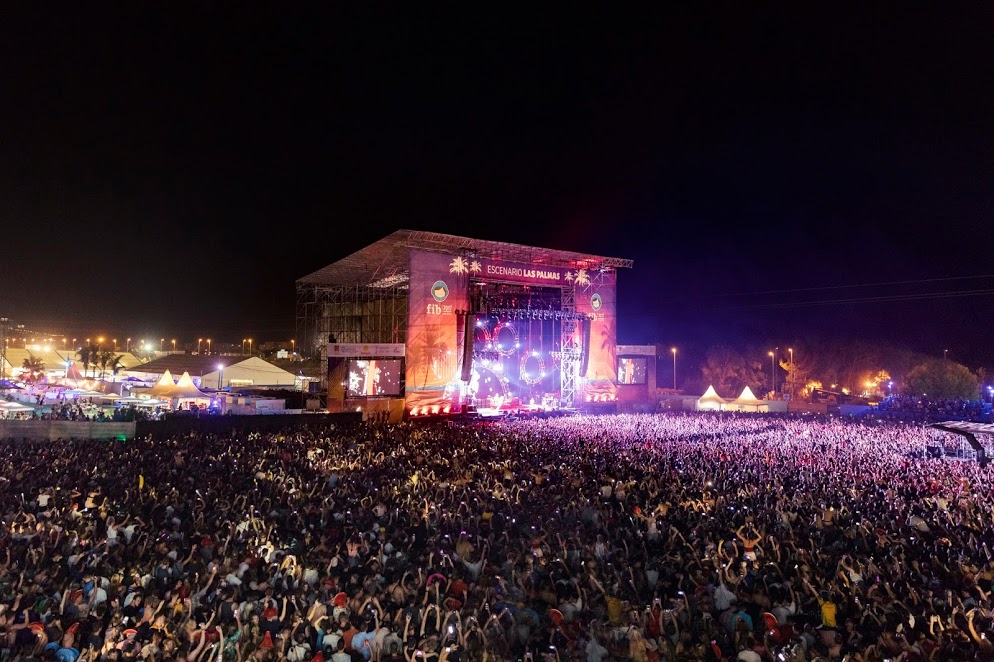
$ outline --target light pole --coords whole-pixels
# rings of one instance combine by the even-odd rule
[[[771,374],[772,392],[775,398],[776,389],[775,376],[775,351],[769,351],[768,354],[771,359]]]
[[[241,348],[241,354],[244,355],[245,353],[245,347],[247,339],[243,339],[242,341]]]
[[[165,340],[164,338],[160,338],[160,352],[163,351],[164,340]]]
[[[198,355],[200,355],[201,349],[201,344],[203,340],[202,338],[198,338],[197,343],[198,343],[197,347],[197,351]]]
[[[222,381],[223,371],[224,365],[219,363],[218,368],[219,372],[218,379],[218,384],[217,389],[221,391],[222,385]]]
[[[175,353],[176,349],[176,339],[173,339],[171,340],[172,344],[172,349]]]
[[[252,338],[248,338],[247,341],[248,342],[249,356],[252,356],[252,342],[253,342]]]
[[[295,339],[291,339],[291,361],[295,355]]]
[[[72,341],[73,346],[74,350],[77,349],[77,338],[73,338]]]
[[[789,396],[792,400],[793,396],[793,385],[795,380],[794,369],[794,363],[793,352],[792,348],[787,348],[790,355],[790,365],[789,386],[788,390],[789,392]]]
[[[211,339],[209,338],[206,339],[207,345],[207,351],[208,355],[211,354]]]
[[[948,349],[944,349],[944,360],[947,360],[948,356]]]
[[[114,351],[117,352],[118,347],[117,343],[118,343],[117,339],[112,339],[113,344],[114,348]]]
[[[126,341],[126,352],[129,352],[130,354],[130,346],[131,338],[127,338]],[[75,343],[75,338],[74,341]]]
[[[677,348],[671,347],[671,352],[673,356],[673,386],[674,392],[677,388],[676,367],[676,362]]]

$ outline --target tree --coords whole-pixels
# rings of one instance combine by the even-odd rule
[[[714,346],[708,352],[704,364],[701,369],[704,382],[714,386],[719,395],[723,397],[736,397],[747,386],[757,390],[764,382],[762,363],[758,360],[748,361],[739,353],[726,346]]]
[[[121,370],[125,369],[125,365],[121,362],[125,355],[122,354],[114,356],[110,361],[109,364],[111,372],[115,379],[115,382],[118,374]]]
[[[965,366],[950,360],[943,360],[931,359],[916,366],[910,370],[906,378],[905,393],[911,395],[925,395],[930,398],[960,398],[975,400],[979,398],[979,383],[976,376]]]
[[[99,365],[101,371],[100,374],[101,379],[105,378],[109,366],[113,367],[116,361],[119,361],[121,357],[115,353],[112,349],[103,349],[98,352],[95,359],[93,359],[95,366]]]
[[[44,376],[45,370],[45,363],[38,357],[30,356],[23,360],[22,366],[27,375],[24,381],[33,382],[37,382]]]
[[[88,377],[88,370],[90,365],[96,365],[99,349],[96,345],[84,345],[76,352],[84,368],[83,378]]]

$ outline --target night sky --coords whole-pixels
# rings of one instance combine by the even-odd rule
[[[619,277],[619,341],[705,346],[865,337],[979,365],[994,366],[994,262],[991,244],[994,201],[994,35],[989,4],[979,3],[853,5],[725,11],[710,3],[675,3],[656,14],[499,13],[497,4],[476,5],[471,13],[309,12],[287,5],[267,11],[244,4],[188,11],[173,5],[159,14],[114,4],[119,13],[58,12],[37,6],[0,10],[3,102],[0,106],[0,313],[42,329],[138,336],[288,339],[294,330],[294,280],[402,227],[633,258],[637,266]]]

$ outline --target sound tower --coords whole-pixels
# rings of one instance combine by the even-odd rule
[[[465,383],[469,383],[471,379],[471,374],[476,316],[471,313],[467,313],[464,317],[463,352],[462,358],[461,381]]]
[[[580,370],[580,378],[585,377],[588,368],[590,349],[590,344],[591,322],[589,317],[584,317],[581,322],[581,347]]]

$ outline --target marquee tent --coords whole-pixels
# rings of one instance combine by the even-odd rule
[[[184,372],[170,395],[173,400],[210,400],[210,396],[206,395],[197,388],[188,372]]]
[[[750,388],[746,385],[739,397],[727,404],[726,409],[733,411],[749,411],[753,412],[768,411],[768,404],[756,398]]]
[[[168,368],[158,381],[152,388],[145,392],[146,395],[153,397],[164,399],[169,399],[176,388],[176,385]]]
[[[706,391],[697,402],[696,410],[701,411],[709,410],[714,411],[723,409],[726,401],[718,395],[714,389],[713,385],[710,385]]]

